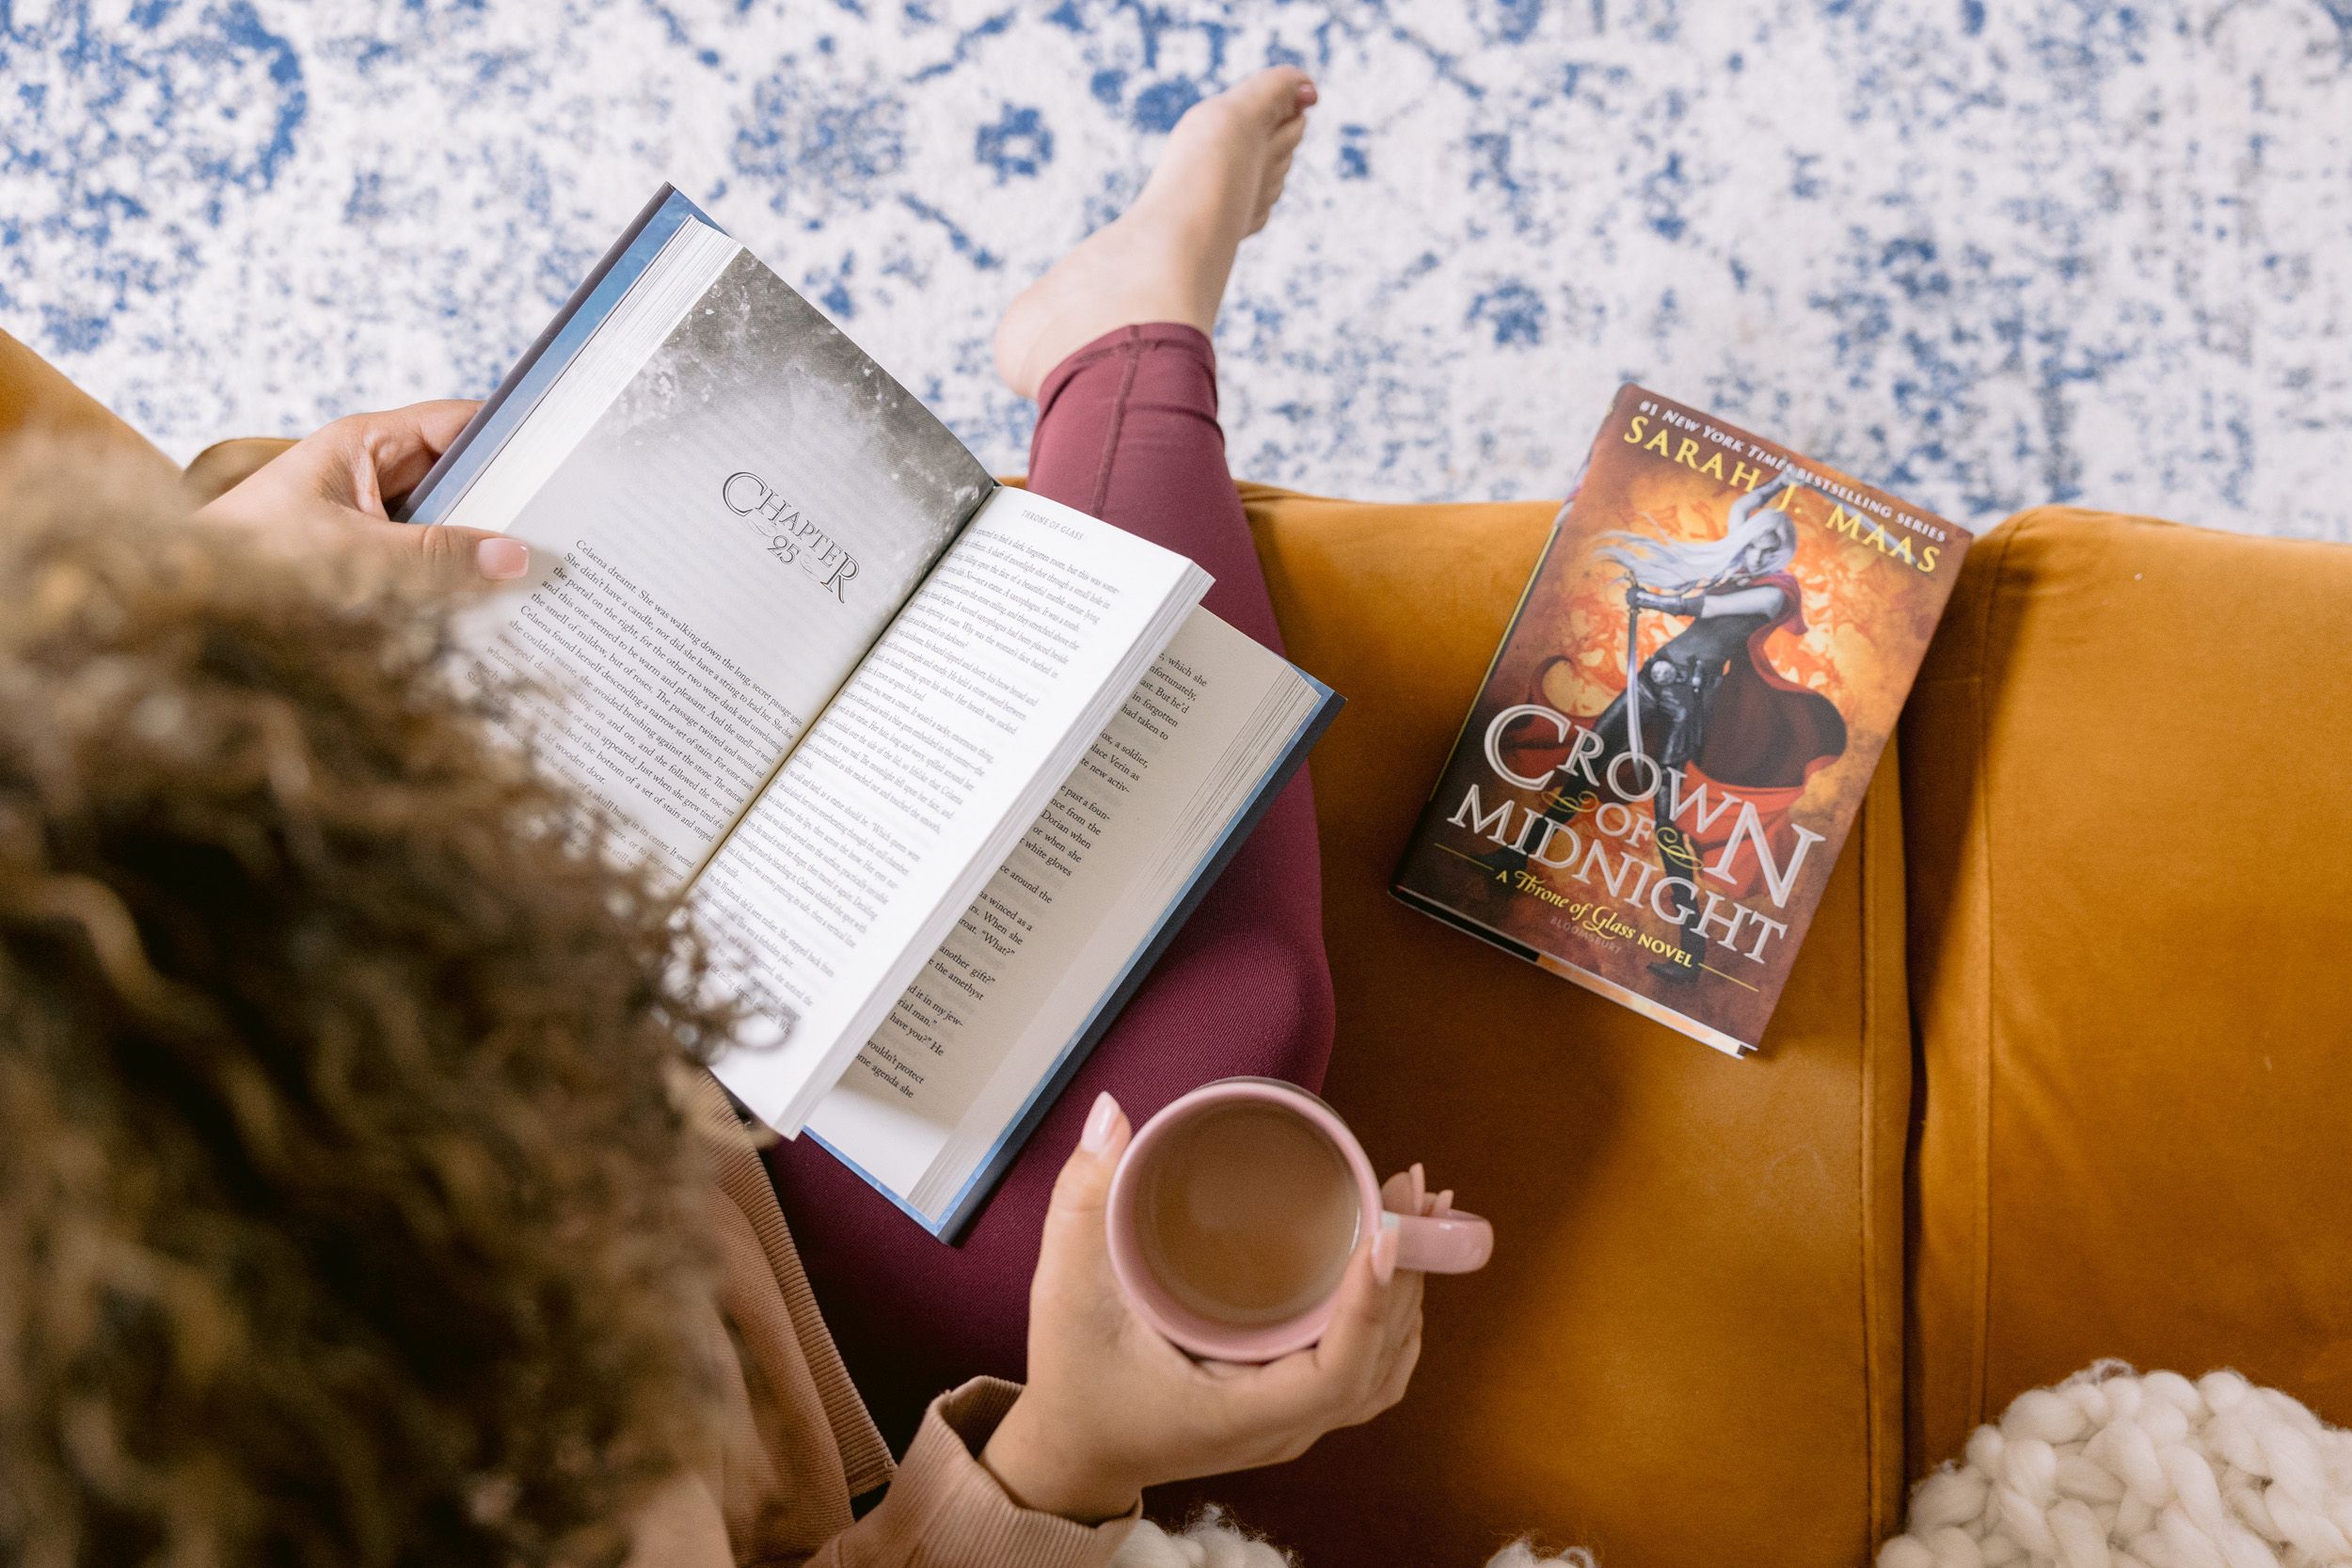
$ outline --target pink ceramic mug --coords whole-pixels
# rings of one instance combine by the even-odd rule
[[[1399,1230],[1397,1268],[1434,1273],[1469,1273],[1483,1266],[1492,1252],[1492,1229],[1486,1220],[1471,1214],[1405,1215],[1384,1211],[1372,1165],[1344,1122],[1319,1098],[1285,1081],[1240,1076],[1209,1083],[1167,1105],[1136,1133],[1114,1173],[1107,1207],[1108,1245],[1115,1275],[1139,1316],[1178,1346],[1201,1357],[1234,1362],[1265,1362],[1315,1343],[1330,1322],[1345,1260],[1373,1226]],[[1200,1124],[1204,1113],[1245,1105],[1281,1113],[1310,1130],[1343,1165],[1356,1192],[1352,1216],[1342,1198],[1336,1225],[1321,1227],[1322,1245],[1337,1252],[1318,1298],[1273,1322],[1238,1323],[1200,1311],[1159,1276],[1152,1264],[1148,1208],[1160,1201],[1152,1193],[1166,1178],[1154,1164],[1171,1142]],[[1227,1171],[1223,1196],[1207,1206],[1236,1212],[1209,1214],[1191,1230],[1196,1243],[1216,1246],[1226,1225],[1237,1248],[1263,1242],[1247,1232],[1249,1172]]]

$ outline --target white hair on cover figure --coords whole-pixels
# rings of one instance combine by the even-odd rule
[[[1213,1506],[1203,1511],[1181,1534],[1170,1535],[1147,1520],[1136,1527],[1111,1560],[1110,1568],[1299,1568],[1298,1559],[1229,1525],[1222,1510]],[[1494,1556],[1485,1568],[1597,1568],[1593,1558],[1580,1547],[1558,1557],[1538,1558],[1523,1537]]]
[[[2020,1394],[1995,1425],[1979,1426],[1967,1441],[1964,1458],[1924,1479],[1912,1495],[1907,1530],[1881,1547],[1876,1568],[2306,1568],[2352,1563],[2352,1432],[2327,1426],[2296,1400],[2221,1370],[2195,1382],[2164,1370],[2140,1377],[2121,1361],[2103,1361],[2057,1386]]]
[[[1776,509],[1765,503],[1796,482],[1785,471],[1766,485],[1739,496],[1729,508],[1724,536],[1712,541],[1668,539],[1657,520],[1645,512],[1638,515],[1660,533],[1657,537],[1617,529],[1598,533],[1595,557],[1621,565],[1632,578],[1657,594],[1686,594],[1782,570],[1793,560],[1797,546],[1795,525],[1783,505]]]

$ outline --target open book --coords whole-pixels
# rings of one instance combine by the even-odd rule
[[[683,883],[751,1019],[713,1069],[738,1100],[781,1134],[810,1132],[937,1236],[960,1233],[1079,1063],[1338,708],[1328,689],[1198,607],[1210,578],[1190,561],[1059,504],[997,484],[948,430],[778,277],[667,186],[595,270],[405,506],[405,520],[504,531],[533,547],[532,575],[485,596],[460,622],[474,680],[526,686],[508,723],[646,857]]]

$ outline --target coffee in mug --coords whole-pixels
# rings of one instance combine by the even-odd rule
[[[1135,1200],[1142,1257],[1155,1278],[1184,1309],[1221,1324],[1247,1329],[1288,1322],[1334,1291],[1357,1245],[1362,1218],[1355,1177],[1344,1156],[1319,1129],[1284,1107],[1264,1101],[1238,1100],[1216,1103],[1174,1126],[1152,1147],[1138,1172]]]
[[[1313,1343],[1327,1325],[1351,1258],[1375,1226],[1400,1230],[1397,1267],[1428,1272],[1468,1272],[1483,1265],[1492,1249],[1491,1227],[1474,1214],[1401,1215],[1383,1211],[1370,1164],[1343,1120],[1316,1096],[1279,1080],[1236,1077],[1203,1085],[1165,1107],[1136,1133],[1114,1174],[1106,1220],[1113,1269],[1138,1315],[1181,1347],[1203,1357],[1240,1361],[1266,1361]]]

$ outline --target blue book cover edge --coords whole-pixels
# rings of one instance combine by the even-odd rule
[[[423,525],[437,522],[545,395],[679,227],[691,217],[724,233],[724,230],[675,187],[665,183],[599,260],[448,449],[399,507],[394,520]]]
[[[1318,693],[1318,702],[1275,763],[1265,771],[1249,804],[1229,823],[1227,830],[1094,1009],[986,1157],[936,1221],[919,1212],[850,1160],[842,1161],[936,1238],[953,1244],[960,1242],[1031,1136],[1198,906],[1232,860],[1344,705],[1345,699],[1302,670],[1295,673]]]

